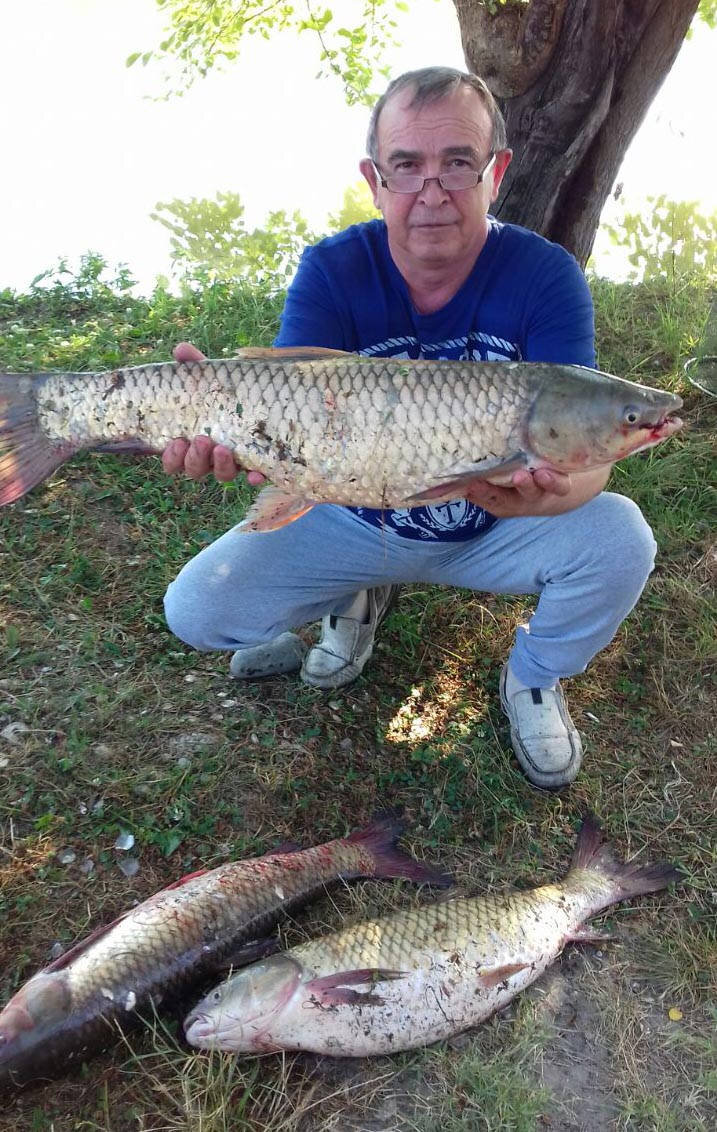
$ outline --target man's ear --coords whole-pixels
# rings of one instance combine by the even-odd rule
[[[374,205],[381,212],[381,206],[379,202],[379,192],[380,186],[373,161],[368,158],[363,158],[360,163],[360,171],[370,188]]]
[[[500,186],[506,171],[511,161],[514,152],[508,148],[497,152],[494,167],[492,171],[492,183],[491,202],[496,201],[499,194]]]

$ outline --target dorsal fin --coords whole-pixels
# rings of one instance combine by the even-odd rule
[[[356,356],[344,351],[315,346],[300,346],[271,348],[249,346],[237,350],[237,357],[245,359],[286,360],[311,360],[332,357],[349,357]]]

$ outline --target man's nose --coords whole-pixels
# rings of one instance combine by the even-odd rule
[[[450,193],[441,186],[438,175],[424,179],[423,187],[418,194],[418,198],[423,201],[431,203],[439,202],[448,198]]]

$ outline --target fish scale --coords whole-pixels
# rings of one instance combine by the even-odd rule
[[[369,358],[306,347],[304,351],[247,350],[237,359],[183,363],[160,363],[93,374],[0,375],[0,504],[12,503],[81,448],[99,447],[159,452],[174,438],[205,435],[231,449],[239,465],[262,473],[274,484],[273,495],[260,496],[244,530],[268,530],[287,523],[321,501],[365,507],[407,507],[464,496],[467,483],[483,478],[509,477],[520,467],[580,471],[610,463],[673,434],[682,422],[667,416],[681,405],[680,397],[581,367],[528,362],[482,362]]]

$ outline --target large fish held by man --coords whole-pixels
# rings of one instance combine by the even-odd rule
[[[204,998],[185,1020],[185,1036],[194,1047],[251,1053],[298,1050],[348,1057],[384,1054],[428,1044],[474,1026],[502,1007],[537,978],[553,963],[567,942],[601,939],[582,925],[600,911],[623,900],[662,889],[682,875],[670,864],[620,863],[601,840],[596,821],[587,817],[580,831],[571,867],[564,880],[529,890],[453,899],[360,924],[303,944],[244,968]]]
[[[206,434],[232,450],[238,465],[263,473],[274,485],[261,493],[241,530],[271,530],[299,517],[319,502],[378,508],[403,508],[458,498],[476,478],[506,483],[516,469],[546,467],[565,472],[580,472],[611,463],[671,436],[683,423],[673,415],[683,402],[679,396],[578,366],[525,362],[483,362],[370,358],[318,348],[248,349],[230,360],[141,365],[102,373],[0,374],[0,506],[17,500],[79,450],[94,448],[159,452],[174,438]]]
[[[281,917],[323,891],[325,886],[338,880],[360,877],[402,877],[418,883],[445,885],[451,882],[447,875],[410,857],[395,846],[403,824],[389,816],[352,835],[305,850],[273,853],[193,873],[139,904],[109,925],[100,928],[26,982],[0,1013],[0,1086],[37,1078],[82,1060],[131,1025],[148,1005],[156,1006],[162,996],[175,996],[214,972],[246,961],[267,950],[264,936]]]

